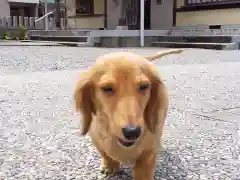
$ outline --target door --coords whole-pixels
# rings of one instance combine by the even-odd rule
[[[140,0],[123,0],[125,4],[126,16],[126,22],[128,26],[129,29],[135,30],[139,30],[140,28]],[[151,0],[145,0],[144,19],[144,28],[146,29],[150,29],[151,27]]]
[[[151,0],[145,0],[144,17],[145,15],[144,20],[144,28],[147,30],[151,29]]]
[[[140,17],[139,10],[140,10],[139,6],[140,8],[140,0],[123,0],[125,6],[126,14],[126,22],[129,29],[139,29],[140,25],[139,23],[140,23],[139,19]]]

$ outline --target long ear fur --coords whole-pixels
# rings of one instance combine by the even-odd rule
[[[163,83],[163,82],[158,75],[157,71],[153,66],[152,64],[148,64],[150,65],[146,65],[142,68],[144,73],[147,75],[151,82],[151,93],[150,98],[146,107],[144,114],[144,118],[147,126],[149,130],[153,133],[156,131],[156,128],[163,128],[165,118],[166,118],[168,107],[168,97],[166,89]]]
[[[80,79],[77,83],[77,85],[74,92],[74,97],[76,110],[80,112],[82,116],[83,120],[83,126],[81,134],[84,135],[86,135],[90,127],[92,121],[93,115],[94,114],[96,114],[96,109],[94,103],[94,87],[92,81],[91,83],[91,78],[89,74],[87,73],[85,73]]]

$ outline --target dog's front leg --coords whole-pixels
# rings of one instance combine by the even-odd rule
[[[153,180],[154,172],[155,174],[156,158],[156,153],[151,151],[146,151],[148,152],[143,152],[137,160],[133,168],[133,179],[136,180]]]
[[[120,163],[114,160],[107,155],[106,154],[105,152],[101,151],[100,152],[101,156],[101,160],[100,171],[102,174],[108,175],[112,175],[116,173],[119,169],[120,167]]]

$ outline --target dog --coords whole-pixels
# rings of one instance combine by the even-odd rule
[[[93,144],[101,155],[101,164],[100,171],[106,175],[113,174],[119,170],[121,164],[133,164],[132,175],[134,180],[152,180],[155,172],[156,160],[156,156],[161,146],[161,138],[163,133],[164,123],[168,110],[168,94],[162,79],[158,76],[158,71],[154,64],[150,62],[170,54],[177,54],[183,51],[178,49],[157,53],[156,55],[145,57],[129,52],[114,52],[98,57],[95,64],[88,70],[81,75],[77,83],[74,93],[75,106],[77,111],[82,115],[83,122],[81,135],[89,134]]]

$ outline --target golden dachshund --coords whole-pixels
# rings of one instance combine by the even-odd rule
[[[158,151],[161,146],[161,137],[163,132],[163,128],[168,109],[168,96],[163,82],[159,76],[157,69],[152,61],[169,54],[180,53],[183,51],[178,49],[159,53],[153,56],[145,57],[129,52],[119,52],[111,53],[97,58],[95,65],[87,71],[83,73],[78,82],[74,94],[76,110],[80,112],[83,118],[83,124],[82,135],[89,134],[94,145],[101,155],[101,172],[105,174],[113,174],[118,170],[121,164],[131,163],[133,166],[132,174],[134,180],[152,180],[155,172],[156,160],[156,156]]]

